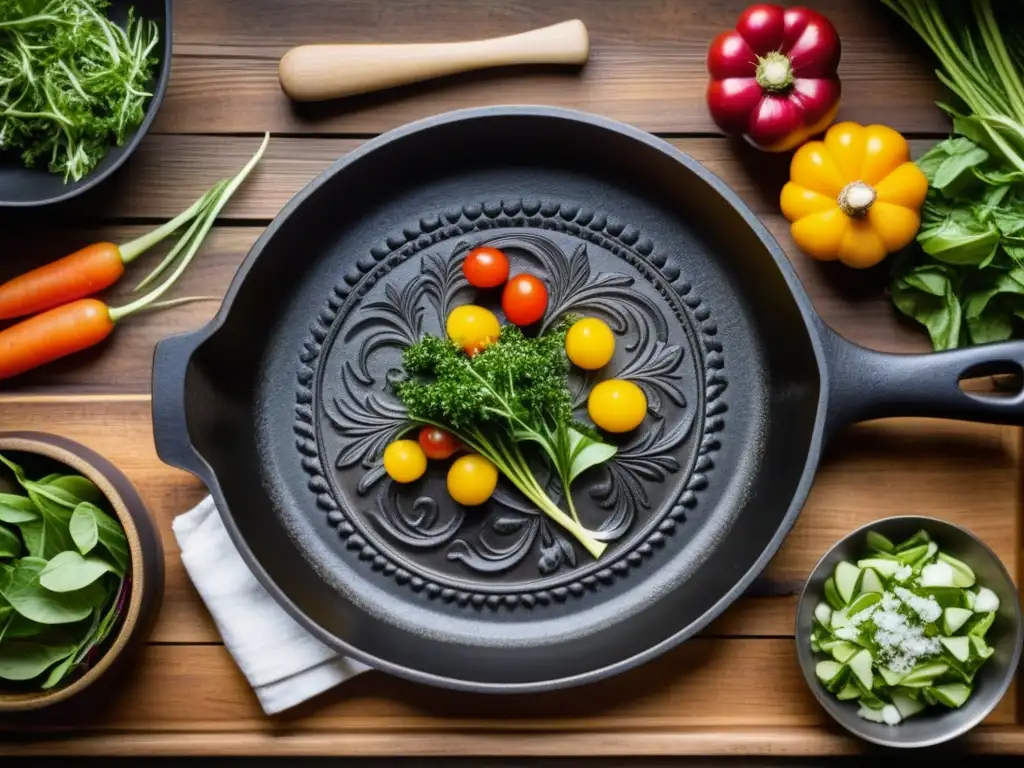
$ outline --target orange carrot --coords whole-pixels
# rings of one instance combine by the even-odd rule
[[[122,245],[104,242],[93,244],[59,260],[27,272],[0,285],[0,320],[14,319],[46,310],[77,299],[92,295],[114,284],[124,274],[126,265],[206,210],[217,200],[228,183],[225,179],[217,184],[178,216],[150,233]],[[182,242],[191,238],[188,232]],[[180,247],[171,252],[176,255]]]
[[[115,326],[107,305],[95,299],[81,299],[34,316],[0,332],[0,380],[9,378],[57,359],[97,344],[108,336]]]

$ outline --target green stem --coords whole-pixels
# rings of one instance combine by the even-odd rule
[[[121,260],[126,264],[130,263],[147,250],[160,242],[188,222],[194,219],[210,203],[211,197],[216,191],[222,190],[227,181],[221,181],[199,198],[187,209],[171,220],[145,235],[120,246]]]
[[[191,262],[220,211],[262,156],[269,141],[270,134],[267,133],[258,151],[228,185],[218,199],[204,214],[203,224],[192,240],[188,249],[176,268],[165,282],[146,295],[127,305],[109,309],[111,320],[115,323],[135,312],[143,309],[157,300],[175,283]]]
[[[1024,122],[1024,86],[1011,60],[989,0],[974,0],[974,9],[984,42],[1018,120]]]

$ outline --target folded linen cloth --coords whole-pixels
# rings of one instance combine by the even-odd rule
[[[210,496],[193,509],[174,518],[172,529],[179,545],[184,566],[210,613],[227,648],[252,687],[266,713],[273,714],[294,706],[368,669],[365,665],[342,656],[321,643],[295,622],[271,597],[248,569],[231,540]]]

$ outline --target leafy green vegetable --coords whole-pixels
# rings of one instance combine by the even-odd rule
[[[94,502],[104,503],[101,492],[89,479],[75,475],[52,474],[31,481],[19,465],[0,454],[0,469],[6,467],[28,495],[0,494],[0,680],[28,681],[45,690],[56,686],[92,662],[93,650],[102,646],[124,612],[130,579],[126,574],[130,559],[127,540],[118,522]]]
[[[936,350],[1009,339],[1024,330],[1024,196],[1024,85],[1018,69],[1024,61],[1024,30],[1019,13],[996,13],[990,0],[881,0],[900,15],[927,43],[943,66],[938,75],[964,106],[938,105],[952,116],[955,136],[935,146],[917,161],[930,183],[917,241],[921,249],[909,250],[897,264],[891,287],[891,297],[897,309],[927,327]]]
[[[108,0],[0,0],[0,148],[20,150],[23,162],[30,167],[45,161],[49,170],[75,182],[93,170],[113,144],[121,145],[143,120],[145,104],[151,95],[147,90],[157,59],[151,55],[159,39],[157,24],[136,19],[131,10],[123,29],[105,17]]]
[[[570,495],[571,482],[587,469],[610,459],[617,449],[603,442],[591,427],[572,420],[572,398],[567,385],[569,366],[563,347],[569,323],[564,322],[555,329],[535,338],[528,338],[514,325],[503,326],[499,340],[470,359],[451,341],[428,335],[404,351],[403,360],[408,379],[397,384],[396,391],[414,421],[440,427],[451,432],[465,445],[490,460],[523,495],[573,535],[597,559],[607,546],[581,524]],[[536,478],[523,451],[523,443],[535,444],[557,473],[569,511],[568,515],[550,498]]]

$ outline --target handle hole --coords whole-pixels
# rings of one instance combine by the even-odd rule
[[[959,377],[959,386],[966,393],[972,396],[982,398],[1007,399],[1019,396],[1024,390],[1024,369],[1019,362],[1012,361],[990,361],[967,368]]]

